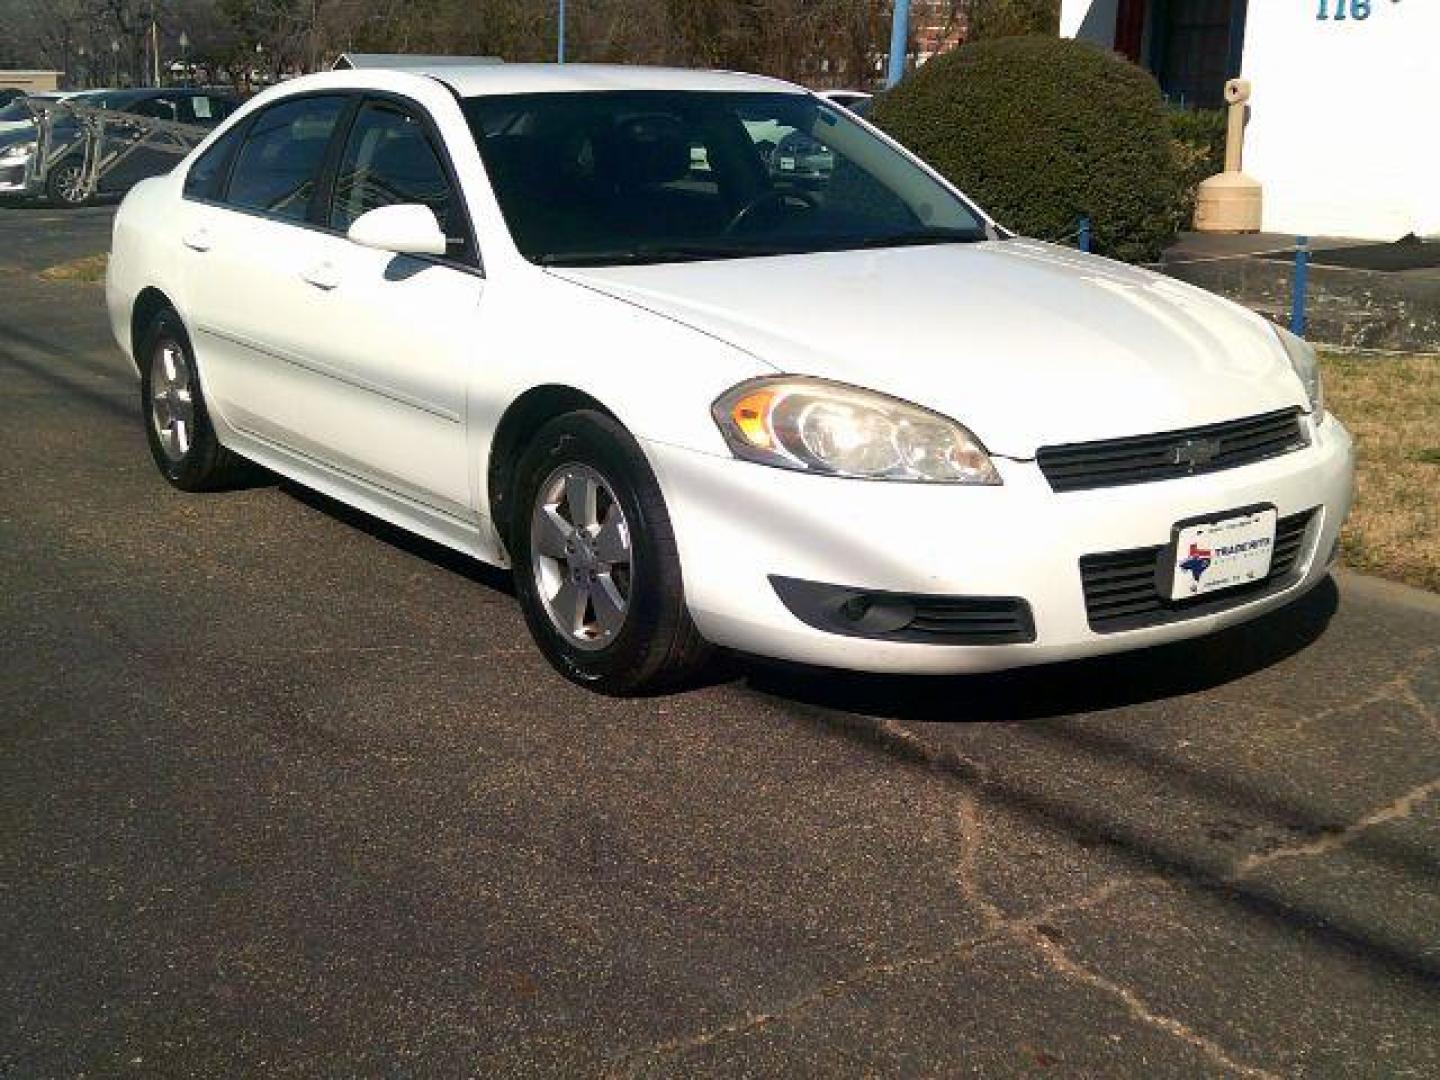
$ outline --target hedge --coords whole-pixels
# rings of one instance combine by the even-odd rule
[[[1095,251],[1130,261],[1153,261],[1173,238],[1178,224],[1179,174],[1168,111],[1152,76],[1118,56],[1082,42],[1035,34],[970,43],[928,62],[877,101],[871,119],[938,169],[1003,224],[1023,234],[1052,240],[1072,233],[1081,214],[1091,218]]]

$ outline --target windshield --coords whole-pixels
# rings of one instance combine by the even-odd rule
[[[847,115],[843,108],[803,94],[646,91],[509,95],[467,99],[464,108],[510,231],[523,256],[541,265],[601,265],[727,258],[933,243],[970,242],[987,238],[981,216],[954,193]]]

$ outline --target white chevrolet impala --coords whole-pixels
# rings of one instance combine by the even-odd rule
[[[886,672],[972,672],[1116,652],[1204,634],[1291,602],[1328,573],[1352,495],[1352,440],[1325,408],[1312,349],[1249,311],[1162,276],[1010,234],[923,163],[849,112],[790,84],[745,75],[631,68],[500,66],[330,73],[289,81],[240,109],[171,174],[139,184],[118,211],[106,294],[116,337],[136,363],[149,446],[162,473],[183,491],[222,487],[248,460],[485,562],[514,568],[515,587],[538,646],[564,675],[612,694],[683,681],[715,645],[821,665]]]

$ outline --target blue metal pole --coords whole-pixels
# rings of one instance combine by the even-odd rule
[[[566,0],[559,0],[558,15],[557,54],[557,63],[565,64],[566,40]]]
[[[1090,253],[1092,244],[1092,236],[1091,219],[1087,216],[1082,215],[1079,219],[1078,228],[1078,247],[1081,252]]]
[[[904,76],[909,33],[909,0],[895,0],[893,17],[888,70],[885,87],[890,88],[897,84]]]
[[[1309,253],[1308,236],[1297,236],[1296,243],[1290,326],[1291,332],[1302,338],[1305,334],[1307,323],[1306,303],[1307,297]]]

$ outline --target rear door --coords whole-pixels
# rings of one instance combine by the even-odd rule
[[[313,226],[322,173],[332,139],[359,99],[343,92],[293,96],[259,111],[207,150],[187,173],[177,256],[186,272],[185,311],[209,404],[230,427],[268,442],[315,457],[320,448],[297,394],[308,383],[303,346],[309,335],[298,322],[306,316],[307,285],[302,275],[321,261],[328,238]]]

